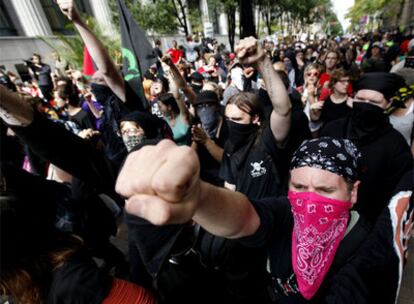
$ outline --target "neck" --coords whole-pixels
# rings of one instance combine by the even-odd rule
[[[347,97],[347,93],[341,93],[334,90],[331,96],[332,97],[336,100],[341,100],[341,101]]]

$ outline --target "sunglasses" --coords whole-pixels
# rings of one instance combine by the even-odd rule
[[[316,77],[320,75],[318,74],[320,73],[316,72],[311,73],[313,72],[309,72],[306,74],[308,77],[315,76],[313,77],[317,76]]]

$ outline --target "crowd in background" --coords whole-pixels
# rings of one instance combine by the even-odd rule
[[[397,190],[413,191],[414,122],[414,37],[396,32],[379,32],[301,41],[295,36],[258,40],[245,40],[232,52],[212,39],[188,36],[181,46],[174,40],[169,50],[155,40],[156,63],[142,73],[142,87],[147,102],[142,102],[123,77],[101,43],[87,27],[75,9],[65,10],[65,1],[60,1],[62,12],[72,20],[88,48],[98,69],[92,77],[83,75],[55,52],[52,67],[42,62],[42,54],[35,54],[26,64],[32,80],[24,82],[14,73],[0,69],[1,99],[2,192],[1,219],[1,295],[12,303],[299,303],[373,303],[382,296],[390,303],[398,296],[397,287],[401,283],[393,269],[385,269],[393,237],[389,242],[383,214]],[[164,222],[141,215],[142,210],[124,209],[127,191],[115,183],[119,172],[134,153],[144,146],[157,144],[162,139],[172,140],[177,146],[189,146],[198,157],[200,179],[217,187],[240,192],[252,201],[288,195],[290,172],[300,157],[307,164],[344,176],[347,183],[355,182],[354,170],[359,172],[358,204],[353,207],[365,221],[353,242],[348,257],[331,268],[324,282],[331,278],[337,294],[326,283],[309,295],[303,282],[282,264],[291,258],[290,245],[271,247],[270,259],[279,257],[281,262],[269,266],[267,250],[251,239],[228,239],[192,221],[161,226]],[[349,277],[337,276],[352,258],[357,260],[361,254],[373,262],[367,275],[349,269]],[[109,241],[123,220],[128,226],[128,258]],[[377,249],[377,255],[358,250],[371,232],[377,235],[374,241],[366,241]],[[292,235],[288,220],[271,224],[284,232],[280,244]],[[263,223],[273,222],[260,208],[254,205]],[[392,278],[391,288],[377,279],[385,273]],[[323,149],[338,149],[332,159],[325,158]],[[136,180],[143,178],[145,170],[137,168]],[[314,155],[300,155],[307,149],[317,149]],[[412,214],[412,206],[407,205],[407,220]],[[348,279],[362,282],[348,287]],[[242,48],[252,41],[255,47]],[[407,238],[401,248],[406,250]]]

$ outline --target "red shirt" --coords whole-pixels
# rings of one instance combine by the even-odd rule
[[[183,55],[183,53],[182,51],[178,49],[170,48],[167,52],[171,57],[173,63],[176,64],[180,59]]]

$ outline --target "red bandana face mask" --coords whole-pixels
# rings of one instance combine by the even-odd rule
[[[346,230],[349,217],[349,210],[352,206],[351,202],[340,201],[324,197],[312,192],[295,192],[289,191],[288,195],[291,205],[292,212],[294,216],[294,227],[292,235],[292,264],[297,280],[299,290],[304,298],[308,300],[312,298],[318,290],[333,261],[335,254],[344,235]]]

